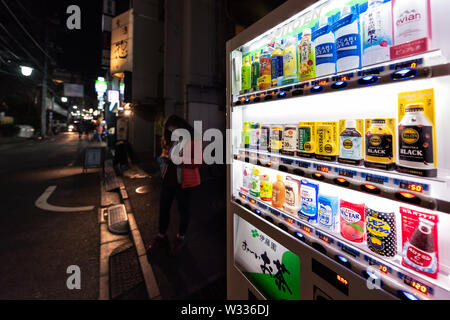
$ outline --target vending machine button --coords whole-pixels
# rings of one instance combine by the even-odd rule
[[[365,270],[363,271],[362,272],[362,276],[367,280],[369,280],[370,277],[371,283],[380,288],[384,288],[384,284],[380,277],[369,271]]]
[[[287,93],[283,91],[284,92],[280,92],[277,96],[278,99],[282,99],[287,97]]]
[[[396,72],[392,73],[391,78],[393,81],[399,81],[411,79],[416,77],[418,73],[417,70],[418,69],[410,68],[406,68],[395,71]]]
[[[359,86],[368,86],[373,85],[377,83],[378,83],[379,79],[380,78],[374,75],[367,75],[358,80],[358,82],[357,82]]]
[[[351,184],[345,179],[343,178],[336,178],[333,180],[335,184],[340,186],[347,187]]]
[[[348,83],[345,81],[338,81],[331,85],[331,88],[334,90],[340,90],[344,89],[348,87]]]
[[[301,233],[296,231],[296,232],[293,233],[296,238],[304,242],[306,242],[306,240],[305,236]]]
[[[351,263],[350,263],[348,259],[340,255],[336,255],[335,258],[336,261],[340,264],[348,268],[348,269],[352,269]]]
[[[324,88],[324,87],[320,85],[316,85],[314,86],[310,89],[310,93],[314,94],[323,92]]]
[[[407,291],[399,290],[397,292],[397,296],[402,300],[419,300],[419,298]]]
[[[380,194],[381,192],[381,190],[377,187],[371,184],[363,184],[362,186],[361,184],[361,189],[367,193],[374,194]]]
[[[395,194],[395,198],[398,200],[416,205],[420,205],[421,203],[421,199],[417,196],[411,193],[407,192],[398,192]]]

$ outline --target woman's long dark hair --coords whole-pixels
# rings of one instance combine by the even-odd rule
[[[164,141],[162,141],[162,146],[163,148],[170,144],[171,140],[171,136],[172,132],[167,129],[170,127],[174,127],[177,129],[184,129],[188,130],[192,138],[194,135],[194,129],[185,119],[178,116],[174,114],[172,114],[167,117],[164,122],[163,133],[162,137]]]

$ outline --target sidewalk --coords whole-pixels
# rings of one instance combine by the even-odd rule
[[[214,178],[203,181],[192,201],[191,219],[186,238],[186,246],[178,257],[172,257],[168,250],[157,253],[149,259],[158,284],[162,299],[210,299],[221,300],[226,299],[226,206],[225,179]],[[158,232],[160,181],[159,169],[156,162],[145,161],[125,171],[122,178],[130,201],[135,219],[145,245],[147,247]],[[171,221],[168,234],[172,245],[176,237],[179,217],[176,206],[174,201],[171,212]]]

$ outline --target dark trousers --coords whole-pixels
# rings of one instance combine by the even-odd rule
[[[184,236],[186,232],[189,223],[190,215],[190,205],[193,192],[195,188],[182,189],[180,185],[174,186],[169,186],[167,183],[163,182],[161,190],[160,199],[159,231],[162,235],[166,233],[170,222],[170,211],[172,203],[175,197],[177,199],[177,203],[178,211],[180,215],[179,234],[180,236]]]

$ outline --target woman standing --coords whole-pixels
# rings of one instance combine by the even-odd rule
[[[190,218],[190,205],[193,194],[201,182],[199,168],[201,164],[194,164],[195,143],[192,139],[194,136],[194,130],[190,124],[185,120],[175,115],[171,115],[165,120],[162,139],[161,170],[162,182],[160,198],[159,233],[153,240],[147,249],[149,254],[155,249],[168,245],[167,231],[170,223],[170,209],[175,197],[177,200],[177,205],[180,217],[179,231],[174,245],[172,249],[172,254],[176,255],[181,251],[185,244],[185,236],[188,226]],[[185,142],[180,135],[177,129],[182,129],[181,134],[185,133],[189,133],[191,140],[190,144]]]

